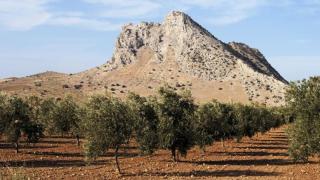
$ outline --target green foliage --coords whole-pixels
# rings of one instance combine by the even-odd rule
[[[85,130],[85,134],[87,141],[85,148],[86,156],[89,160],[94,159],[103,153],[110,148],[115,149],[115,154],[118,170],[120,173],[120,169],[118,165],[118,151],[120,146],[128,143],[132,133],[132,113],[127,105],[119,100],[108,96],[103,96],[99,95],[91,97],[85,108],[85,113],[83,119],[83,126]]]
[[[289,107],[291,111],[295,112],[296,120],[289,130],[289,153],[295,161],[307,161],[309,156],[316,155],[320,155],[320,77],[313,77],[308,80],[304,80],[300,82],[290,84],[290,88],[287,90],[286,99]]]
[[[17,142],[21,136],[22,131],[25,131],[26,126],[27,126],[30,121],[29,116],[29,107],[27,103],[22,100],[24,99],[16,97],[13,97],[9,99],[9,107],[8,111],[9,115],[7,120],[7,124],[5,132],[7,139],[12,142]]]
[[[32,118],[32,121],[37,123],[41,124],[41,120],[40,118],[41,112],[40,114],[41,110],[41,107],[42,99],[37,96],[31,96],[26,98],[26,102],[28,105],[30,109],[29,110],[29,116],[31,120]]]
[[[142,153],[149,154],[153,153],[154,151],[158,146],[158,133],[157,129],[159,121],[158,118],[157,113],[155,108],[156,104],[153,102],[144,97],[142,97],[136,94],[131,93],[128,97],[128,103],[130,106],[133,113],[134,121],[133,120],[134,126],[134,130],[139,147]]]
[[[51,135],[52,134],[55,132],[55,124],[54,120],[55,120],[54,116],[54,112],[57,107],[56,101],[52,98],[50,98],[42,101],[40,105],[40,115],[39,119],[40,123],[44,126],[46,132]]]
[[[239,142],[244,136],[253,137],[257,132],[263,133],[268,132],[271,128],[275,128],[287,122],[284,116],[280,110],[280,108],[270,108],[256,104],[251,105],[234,104],[236,105],[227,105],[228,108],[227,113],[224,117],[228,117],[228,124],[229,130],[223,132],[227,132],[227,137],[231,137],[236,138]]]
[[[4,132],[7,126],[9,117],[9,113],[8,111],[9,109],[8,96],[0,92],[0,134],[1,136]]]
[[[65,134],[66,133],[72,132],[72,129],[76,134],[77,132],[79,127],[78,122],[79,122],[78,113],[78,105],[76,104],[71,96],[67,96],[60,101],[58,101],[57,105],[53,112],[53,119],[55,131],[57,133]]]
[[[234,120],[233,110],[231,106],[226,104],[220,103],[215,100],[213,101],[202,105],[198,108],[197,115],[197,121],[195,122],[196,138],[196,142],[203,151],[206,145],[210,145],[216,140],[223,140],[231,137],[232,129],[233,124]]]
[[[38,107],[40,108],[36,108],[36,112],[38,112],[37,116],[38,121],[45,127],[45,131],[49,134],[53,134],[58,133],[62,135],[69,133],[76,135],[81,133],[80,128],[79,110],[80,110],[79,106],[74,100],[71,96],[66,96],[66,97],[59,101],[57,101],[52,98],[46,99],[41,101],[36,107],[40,106]]]
[[[187,152],[194,144],[194,132],[193,121],[196,115],[194,114],[196,107],[191,96],[191,92],[186,92],[183,94],[178,94],[171,89],[167,87],[162,87],[159,91],[159,100],[158,104],[159,122],[158,133],[159,131],[159,142],[161,147],[171,150],[172,155],[174,160],[176,160],[176,149],[182,156],[186,156]]]
[[[250,137],[254,136],[255,132],[256,132],[254,120],[255,113],[255,109],[248,105],[246,105],[236,104],[235,107],[236,125],[235,123],[235,134],[238,142],[242,137],[246,136]]]
[[[26,124],[24,130],[27,137],[29,143],[35,143],[39,141],[39,140],[43,135],[43,133],[44,129],[42,123],[41,125],[41,120],[40,116],[42,99],[36,96],[30,96],[24,101],[28,104],[29,108],[29,112],[28,114],[30,121],[30,122]]]
[[[31,143],[36,143],[41,139],[39,138],[43,137],[43,126],[39,124],[32,122],[30,122],[24,125],[24,129],[23,130],[27,137],[28,142]]]
[[[195,133],[196,131],[195,138],[196,143],[201,149],[205,150],[205,146],[207,145],[211,145],[214,141],[214,136],[216,133],[217,128],[216,124],[218,123],[217,113],[215,113],[214,105],[210,103],[200,106],[197,112],[197,116],[195,124]]]
[[[7,140],[16,144],[16,150],[18,153],[18,146],[19,140],[22,136],[26,136],[28,143],[35,143],[39,141],[43,134],[42,133],[43,130],[41,125],[38,124],[31,119],[31,114],[32,108],[28,104],[28,103],[21,98],[17,97],[12,97],[8,98],[2,95],[0,98],[0,108],[1,122],[2,126],[1,130],[4,134]]]
[[[289,123],[290,123],[290,116],[293,116],[289,113],[288,113],[285,107],[273,107],[269,108],[263,107],[259,107],[261,116],[260,120],[262,121],[259,124],[260,126],[258,130],[259,132],[264,133],[268,131],[272,128],[276,128],[284,124]]]

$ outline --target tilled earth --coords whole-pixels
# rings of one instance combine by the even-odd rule
[[[309,163],[293,163],[287,153],[288,141],[285,131],[286,126],[281,128],[272,130],[264,135],[257,135],[251,139],[247,138],[243,139],[241,143],[237,143],[231,140],[226,142],[224,147],[218,142],[207,148],[205,154],[197,148],[191,150],[186,158],[180,158],[180,162],[176,163],[172,162],[169,151],[161,150],[150,156],[139,156],[139,152],[134,144],[121,150],[120,165],[124,174],[121,177],[116,171],[113,152],[110,151],[90,165],[86,164],[82,148],[76,146],[74,139],[68,138],[45,138],[39,143],[34,146],[23,146],[19,154],[16,154],[11,145],[1,141],[0,144],[0,179],[10,179],[9,174],[16,174],[34,179],[142,179],[296,179],[300,180],[309,179],[315,180],[320,178],[320,162],[318,158],[311,158]]]

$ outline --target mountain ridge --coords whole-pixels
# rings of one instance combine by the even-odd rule
[[[199,29],[201,35],[204,33],[209,37],[216,41],[218,45],[224,46],[224,48],[229,49],[231,54],[238,57],[250,66],[254,66],[254,69],[258,71],[268,75],[272,75],[279,80],[287,84],[287,82],[267,61],[260,51],[256,49],[250,48],[249,46],[242,43],[238,43],[232,42],[228,44],[221,41],[200,25],[194,21],[187,15],[181,12],[174,11],[166,17],[165,21],[161,24],[147,23],[143,23],[136,25],[129,24],[129,25],[123,27],[123,30],[117,42],[116,49],[111,61],[111,64],[115,63],[116,64],[126,65],[131,63],[135,58],[136,53],[139,48],[143,46],[150,46],[149,43],[144,44],[143,38],[137,36],[134,42],[137,44],[130,42],[128,46],[128,39],[132,39],[130,36],[132,29],[140,29],[144,28],[149,29],[156,27],[157,28],[165,27],[169,24],[170,29],[181,22],[184,24],[177,27],[185,30],[189,27],[183,25],[188,25]],[[160,29],[159,38],[160,42],[163,35],[161,32],[166,30]],[[259,60],[260,65],[255,64],[252,60],[253,58]],[[161,47],[153,47],[154,51],[161,51]],[[250,54],[250,56],[256,56],[252,58],[244,56],[247,54]],[[131,50],[131,52],[123,52],[122,48],[126,50]],[[139,32],[135,31],[136,35]],[[265,72],[269,69],[270,71]],[[125,33],[129,31],[130,33]],[[161,62],[161,57],[159,59]],[[119,53],[116,51],[120,51]],[[263,68],[262,70],[261,65]]]

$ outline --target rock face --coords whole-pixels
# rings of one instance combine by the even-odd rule
[[[286,81],[267,61],[259,51],[241,43],[234,42],[227,44],[219,40],[193,20],[187,15],[181,12],[172,12],[165,18],[164,22],[160,24],[152,23],[142,23],[137,25],[129,24],[124,26],[116,43],[115,50],[112,58],[104,65],[71,76],[67,76],[61,80],[65,84],[72,86],[76,84],[82,84],[81,93],[89,94],[107,89],[117,96],[124,97],[128,91],[133,91],[143,95],[151,95],[155,93],[158,87],[166,83],[178,90],[187,89],[191,90],[196,100],[202,102],[209,101],[212,99],[216,99],[227,102],[236,102],[249,103],[254,101],[271,105],[279,105],[283,104],[284,90],[287,85]]]
[[[237,56],[239,57],[246,63],[254,69],[258,71],[267,75],[272,76],[278,80],[283,81],[281,82],[287,83],[287,81],[270,65],[261,52],[257,49],[250,48],[248,45],[241,43],[233,42],[229,43],[229,44],[233,50],[240,54]]]
[[[268,62],[262,54],[256,49],[251,48],[247,45],[234,42],[227,44],[219,40],[193,20],[187,15],[181,12],[172,12],[167,16],[162,24],[148,23],[143,23],[136,25],[131,24],[124,26],[117,42],[115,51],[112,59],[107,66],[107,70],[112,70],[132,64],[140,60],[137,55],[140,50],[146,48],[150,49],[153,53],[152,61],[160,64],[167,60],[169,54],[174,54],[174,59],[178,65],[179,71],[200,79],[209,81],[239,81],[243,86],[250,100],[255,100],[260,101],[264,98],[263,102],[273,98],[275,103],[283,101],[283,90],[287,82]],[[263,94],[262,90],[276,94],[271,97],[259,97]]]
[[[141,48],[146,47],[150,48],[155,54],[154,60],[160,63],[164,61],[168,53],[172,49],[174,52],[176,61],[179,65],[182,71],[203,79],[212,80],[227,78],[235,67],[236,61],[235,57],[231,52],[226,50],[227,46],[214,37],[207,31],[195,22],[187,15],[181,12],[173,12],[167,16],[163,24],[144,23],[137,25],[125,25],[117,43],[115,52],[111,64],[114,64],[113,68],[126,65],[137,61],[137,53]]]
[[[137,25],[131,25],[124,26],[117,43],[115,52],[111,62],[114,66],[114,68],[132,63],[137,61],[137,53],[141,47],[148,47],[156,53],[155,60],[159,62],[163,61],[168,51],[168,49],[173,48],[176,56],[176,60],[180,65],[182,70],[198,77],[210,80],[224,79],[232,74],[232,70],[236,68],[236,64],[240,61],[249,65],[255,70],[270,76],[272,76],[281,81],[286,82],[276,70],[274,70],[261,53],[257,49],[253,49],[246,45],[241,43],[237,43],[233,42],[228,45],[220,41],[194,21],[187,15],[181,12],[173,12],[167,16],[163,24],[145,23]]]

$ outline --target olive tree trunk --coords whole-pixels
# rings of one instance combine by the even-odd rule
[[[77,146],[80,146],[80,136],[78,135],[76,135]]]
[[[119,146],[120,145],[117,145],[115,151],[115,156],[116,166],[119,174],[122,174],[119,164],[118,156]]]

